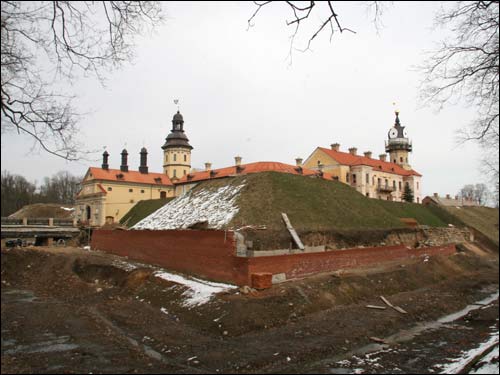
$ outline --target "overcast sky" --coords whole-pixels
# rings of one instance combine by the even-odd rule
[[[78,109],[89,114],[82,120],[80,138],[87,148],[99,150],[95,161],[67,162],[46,153],[30,151],[33,143],[28,137],[11,133],[2,135],[2,169],[38,181],[61,170],[83,176],[89,166],[100,166],[103,146],[110,152],[110,168],[119,168],[121,149],[128,148],[130,169],[138,169],[140,147],[147,147],[149,171],[162,172],[162,146],[171,127],[171,119],[177,108],[172,99],[179,98],[186,132],[192,146],[192,168],[203,168],[204,162],[212,162],[213,169],[232,165],[237,154],[243,157],[243,163],[259,161],[276,161],[293,164],[296,157],[307,158],[317,146],[328,147],[331,143],[340,142],[342,152],[355,145],[359,153],[370,150],[375,156],[383,152],[388,130],[394,123],[394,101],[400,111],[400,118],[413,142],[410,165],[423,175],[422,185],[424,194],[455,194],[464,184],[484,182],[478,170],[480,151],[474,144],[457,145],[454,133],[473,119],[474,110],[459,106],[448,107],[439,112],[418,105],[418,87],[422,76],[414,68],[424,60],[424,51],[432,49],[443,38],[443,30],[433,28],[433,17],[440,5],[433,2],[395,2],[382,16],[383,27],[378,34],[365,7],[361,3],[339,2],[335,4],[343,26],[353,29],[356,33],[335,34],[330,44],[327,31],[314,40],[311,53],[294,52],[292,64],[287,60],[291,30],[284,22],[291,17],[284,4],[273,4],[262,9],[255,21],[255,26],[247,30],[247,21],[256,8],[253,3],[163,2],[166,21],[154,34],[138,38],[135,62],[109,75],[106,88],[92,79],[80,80],[72,89],[78,96]],[[296,47],[303,47],[310,30],[304,28]],[[311,21],[316,27],[320,21],[318,9],[312,14]]]

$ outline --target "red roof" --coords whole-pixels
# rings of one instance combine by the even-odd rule
[[[395,174],[403,176],[420,176],[422,175],[413,170],[407,170],[396,164],[391,162],[386,162],[376,159],[369,158],[364,156],[356,155],[352,155],[352,154],[319,147],[320,151],[321,150],[338,162],[339,164],[353,166],[360,165],[364,165],[371,166],[375,170],[383,171],[383,172]]]
[[[141,173],[138,171],[132,171],[124,172],[120,170],[116,169],[110,169],[106,170],[101,168],[90,167],[88,173],[91,179],[98,180],[102,180],[120,182],[130,182],[135,183],[156,185],[167,186],[171,186],[173,185],[169,178],[166,174],[160,173]]]
[[[191,173],[179,179],[175,184],[189,183],[193,182],[239,175],[271,171],[300,175],[310,176],[319,174],[317,172],[309,169],[302,168],[302,173],[300,173],[299,167],[278,162],[256,162],[247,164],[240,165],[238,171],[236,166],[234,166],[206,171]],[[323,173],[323,179],[333,179],[333,176],[327,173]]]

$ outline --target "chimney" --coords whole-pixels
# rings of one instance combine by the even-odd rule
[[[140,161],[139,172],[145,174],[149,173],[148,172],[147,159],[147,149],[144,147],[143,147],[140,152]]]
[[[450,194],[446,194],[446,199],[451,199]]]
[[[349,148],[349,153],[352,155],[356,155],[357,153],[357,149],[356,147],[353,147]]]
[[[211,169],[211,163],[207,162],[205,164],[205,171],[210,171]]]
[[[303,159],[301,158],[297,158],[295,159],[296,163],[296,166],[301,167],[302,167],[302,165]]]
[[[379,156],[379,160],[385,162],[386,160],[387,154],[380,154]]]
[[[436,198],[438,198],[438,196],[439,198],[438,193],[433,193],[433,196]]]
[[[364,151],[364,155],[366,158],[370,158],[371,160],[372,156],[372,152],[370,151],[366,151],[365,153]]]
[[[236,166],[240,166],[241,165],[242,157],[238,156],[236,156],[235,159],[235,164]]]
[[[109,166],[108,161],[109,154],[106,150],[105,152],[104,150],[103,157],[102,169],[107,170],[109,170]]]
[[[128,153],[126,149],[123,149],[122,153],[121,154],[122,158],[121,167],[120,165],[120,170],[123,172],[128,172],[128,168],[127,161]]]
[[[331,145],[331,149],[338,152],[340,148],[340,144],[338,143],[334,143],[332,144]]]

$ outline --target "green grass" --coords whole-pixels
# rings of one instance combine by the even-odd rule
[[[148,216],[158,209],[160,208],[173,199],[174,198],[168,198],[164,199],[144,200],[138,202],[124,215],[120,221],[120,224],[127,225],[125,226],[130,227],[134,225],[144,218]]]
[[[446,210],[458,218],[467,225],[477,230],[486,236],[498,246],[499,244],[499,211],[497,208],[483,207],[446,207]]]
[[[391,214],[399,218],[413,218],[421,225],[427,225],[433,227],[444,227],[449,225],[447,224],[452,224],[456,226],[463,226],[462,222],[442,208],[435,206],[425,206],[420,204],[414,203],[393,202],[381,200],[377,200],[377,203]]]
[[[247,183],[240,196],[238,202],[240,209],[230,224],[235,226],[254,225],[264,225],[269,229],[280,229],[284,228],[280,212],[286,212],[295,229],[299,231],[306,230],[365,230],[398,228],[405,227],[400,218],[415,218],[421,225],[438,226],[447,226],[448,222],[431,210],[421,205],[390,202],[367,198],[352,188],[340,182],[273,172],[268,172],[238,177],[237,181],[245,179]]]

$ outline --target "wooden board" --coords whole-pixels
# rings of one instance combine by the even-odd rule
[[[282,217],[294,241],[298,247],[299,249],[304,250],[305,248],[298,235],[292,226],[290,222],[286,213],[282,213]]]

